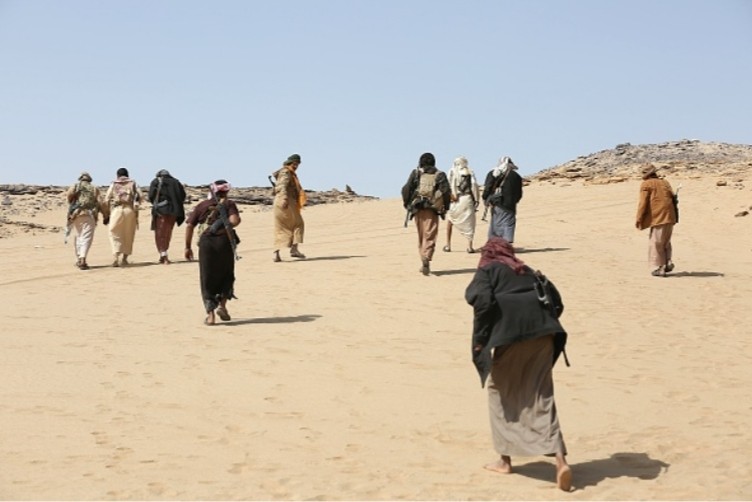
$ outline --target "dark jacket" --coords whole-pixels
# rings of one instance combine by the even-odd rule
[[[559,321],[539,302],[535,287],[536,280],[530,267],[525,267],[524,273],[519,275],[505,264],[495,262],[477,270],[465,293],[466,300],[474,309],[472,344],[473,361],[480,376],[482,387],[491,369],[492,361],[491,349],[498,347],[554,333],[554,364],[566,345],[567,335]],[[480,345],[482,350],[473,350]],[[558,296],[558,291],[551,285]]]
[[[410,208],[413,215],[422,208],[413,207],[413,199],[418,186],[418,182],[420,175],[419,169],[413,169],[401,191],[404,209]],[[451,202],[451,189],[446,174],[438,169],[434,166],[422,166],[424,173],[431,174],[437,173],[436,182],[436,189],[441,192],[445,211],[448,209]]]
[[[185,189],[180,181],[169,175],[165,175],[161,177],[162,179],[162,184],[160,189],[159,184],[159,177],[154,178],[149,187],[148,197],[153,206],[152,216],[159,214],[163,215],[170,214],[175,216],[178,226],[182,224],[185,219],[185,215],[184,204],[186,197]],[[159,200],[156,200],[158,189],[159,191]]]
[[[486,205],[491,204],[505,209],[512,212],[516,212],[516,206],[523,196],[522,179],[516,170],[512,170],[504,181],[499,195],[492,197],[495,191],[494,187],[498,185],[503,174],[498,178],[493,175],[493,169],[486,176],[482,197]]]

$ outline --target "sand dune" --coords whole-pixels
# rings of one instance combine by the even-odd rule
[[[431,277],[420,276],[415,230],[402,227],[404,213],[398,199],[318,206],[305,210],[308,260],[271,263],[272,217],[269,211],[244,206],[236,295],[240,298],[228,304],[234,320],[214,327],[204,327],[196,263],[159,266],[147,215],[142,215],[131,268],[111,269],[106,228],[98,226],[87,272],[75,269],[72,245],[63,245],[62,233],[31,232],[1,239],[0,313],[5,321],[0,341],[0,499],[199,499],[392,500],[396,499],[663,500],[752,499],[752,468],[745,455],[752,450],[751,368],[752,217],[733,217],[752,203],[751,190],[716,186],[713,179],[682,180],[681,220],[674,234],[676,270],[671,278],[649,276],[646,233],[634,230],[638,181],[600,186],[531,184],[519,208],[517,241],[522,259],[554,280],[564,297],[570,368],[558,364],[554,372],[560,418],[574,474],[574,491],[568,495],[555,489],[552,458],[515,458],[516,475],[497,475],[480,468],[495,457],[490,438],[485,397],[470,359],[471,310],[462,297],[478,261],[455,236],[454,253],[437,252]],[[35,223],[59,226],[65,217],[63,208],[37,214]],[[173,238],[173,258],[182,250],[182,226]],[[475,245],[481,245],[488,226],[480,224]]]

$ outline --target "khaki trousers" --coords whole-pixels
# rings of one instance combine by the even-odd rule
[[[421,209],[414,215],[414,219],[418,233],[418,247],[421,258],[426,258],[431,261],[435,250],[439,228],[439,217],[437,213],[430,209]]]

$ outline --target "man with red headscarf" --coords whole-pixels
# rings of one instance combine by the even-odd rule
[[[218,180],[211,184],[209,198],[199,203],[186,220],[185,248],[185,258],[190,261],[194,258],[192,247],[194,227],[199,226],[199,261],[201,292],[204,305],[207,316],[204,323],[208,325],[215,325],[215,313],[224,321],[232,320],[225,303],[234,297],[234,282],[235,256],[233,239],[238,240],[234,230],[230,231],[221,219],[225,216],[230,226],[235,228],[241,221],[236,203],[228,198],[231,184],[224,180]]]
[[[555,456],[557,486],[566,492],[571,489],[571,469],[566,461],[567,451],[559,425],[553,390],[552,369],[559,355],[563,352],[567,335],[557,318],[563,309],[558,292],[551,282],[543,286],[545,279],[518,259],[511,244],[501,237],[491,237],[483,248],[478,268],[472,281],[466,289],[465,299],[475,309],[472,342],[472,358],[484,386],[488,377],[489,410],[494,448],[500,456],[499,460],[484,467],[489,470],[501,473],[512,473],[511,456],[531,456],[538,455]],[[551,308],[552,303],[559,308]]]

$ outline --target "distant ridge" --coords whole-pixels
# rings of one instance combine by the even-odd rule
[[[713,176],[734,177],[744,180],[752,171],[752,145],[706,142],[684,139],[657,144],[632,145],[628,143],[619,144],[615,148],[601,151],[566,162],[526,177],[530,181],[538,181],[577,180],[597,184],[620,182],[639,177],[640,166],[648,161],[659,167],[659,174],[668,174],[679,177],[696,177]]]

